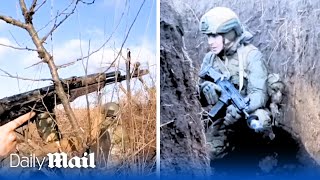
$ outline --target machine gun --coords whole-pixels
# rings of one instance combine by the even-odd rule
[[[249,125],[251,125],[253,120],[257,121],[258,117],[254,115],[249,115],[247,111],[249,106],[249,101],[246,101],[245,99],[234,86],[234,85],[225,78],[224,78],[223,74],[222,74],[211,67],[209,66],[203,69],[202,69],[200,73],[199,72],[199,77],[207,81],[213,82],[217,84],[221,89],[221,95],[218,102],[217,102],[209,112],[208,114],[210,118],[214,118],[221,109],[231,103],[241,112],[245,115],[245,119],[246,118]],[[254,129],[259,128],[257,127],[250,127]]]
[[[7,123],[12,120],[22,115],[31,111],[35,111],[36,113],[45,112],[52,112],[55,106],[56,105],[61,104],[61,101],[56,94],[55,86],[53,85],[48,86],[26,92],[1,99],[0,100],[0,126]],[[85,76],[75,77],[71,77],[66,79],[62,79],[61,81],[63,85],[65,93],[69,96],[69,102],[73,101],[77,98],[83,95],[91,93],[99,90],[108,85],[116,82],[120,82],[126,79],[126,75],[121,75],[121,71],[113,71],[115,72],[102,73],[98,73]],[[139,77],[149,73],[148,70],[136,70],[130,74],[131,78]]]

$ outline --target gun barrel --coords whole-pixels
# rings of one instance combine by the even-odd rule
[[[108,78],[109,77],[114,77],[118,75],[121,75],[121,72],[119,71],[112,71],[114,72],[110,72],[106,73],[106,77]]]
[[[56,96],[55,88],[54,84],[49,86],[43,87],[19,94],[18,94],[0,99],[0,125],[8,122],[32,110],[39,111],[53,111],[55,104],[61,104],[61,100]],[[65,92],[70,95],[69,100],[71,102],[75,99],[85,94],[91,93],[100,89],[104,87],[109,84],[122,81],[126,79],[126,75],[121,75],[121,71],[115,71],[111,72],[91,74],[86,76],[75,77],[71,77],[66,79],[62,79],[61,81],[65,89]],[[130,75],[132,77],[138,77],[150,73],[146,70],[137,70]]]

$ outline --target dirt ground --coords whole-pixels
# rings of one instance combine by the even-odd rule
[[[181,94],[192,94],[195,90],[195,82],[197,73],[207,48],[206,38],[198,32],[198,23],[201,16],[209,9],[216,6],[225,6],[234,10],[246,27],[254,36],[253,44],[259,48],[264,55],[271,72],[279,73],[286,86],[285,98],[281,107],[281,115],[277,119],[277,124],[284,139],[280,139],[280,143],[288,145],[286,151],[293,153],[292,157],[298,156],[295,165],[304,166],[312,161],[320,165],[320,113],[319,108],[320,102],[319,91],[320,87],[319,78],[319,60],[320,25],[318,21],[320,14],[320,2],[308,0],[282,1],[277,0],[271,1],[247,0],[242,1],[224,0],[209,1],[203,0],[161,0],[161,81],[161,115],[161,123],[165,123],[173,119],[176,120],[182,117],[185,128],[179,130],[187,134],[191,132],[187,127],[187,120],[183,118],[185,114],[191,114],[195,122],[199,123],[197,116],[201,111],[200,106],[196,103],[194,98],[188,98],[184,101],[178,100]],[[193,136],[180,136],[179,143],[190,142],[180,146],[174,141],[177,134],[173,134],[176,128],[176,121],[169,127],[161,129],[161,157],[167,157],[171,153],[177,154],[184,153],[186,149],[190,147],[189,143],[203,147],[203,138],[200,125],[191,130],[200,133]],[[274,162],[280,166],[281,162],[279,158],[280,150],[273,150],[278,155],[270,154],[259,158],[257,166],[265,170],[271,167]],[[179,161],[184,162],[185,158],[195,159],[196,162],[201,161],[204,169],[207,168],[207,160],[194,153],[186,156],[177,161],[161,159],[161,165],[169,163],[173,166],[177,166]],[[165,104],[179,104],[179,106],[166,107]],[[271,146],[275,148],[281,147],[275,143]],[[188,69],[185,73],[185,65],[188,61]],[[196,141],[194,137],[200,137],[201,141]],[[291,167],[289,162],[282,166]],[[192,109],[182,108],[191,105]],[[174,146],[165,143],[175,143]],[[251,143],[249,147],[257,144]],[[183,54],[188,54],[188,58]],[[175,36],[172,34],[180,34]]]
[[[194,94],[196,90],[194,85],[195,79],[193,72],[195,70],[187,53],[182,47],[183,43],[182,37],[183,33],[179,20],[179,15],[166,3],[161,2],[161,15],[165,14],[168,16],[161,16],[161,20],[160,24],[161,30],[160,61],[161,75],[160,87],[161,91],[160,98],[160,104],[161,132],[160,136],[161,160],[161,176],[163,176],[177,172],[191,176],[198,175],[206,175],[209,171],[204,167],[208,167],[208,163],[204,145],[205,140],[201,125],[199,113],[200,107]]]

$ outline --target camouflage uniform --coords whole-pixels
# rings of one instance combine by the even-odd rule
[[[109,153],[110,153],[111,144],[111,140],[109,130],[110,126],[112,126],[115,122],[116,124],[116,118],[118,117],[119,109],[119,105],[113,102],[110,102],[102,106],[101,116],[102,114],[101,122],[102,120],[101,125],[100,127],[98,141],[91,146],[91,150],[96,153],[97,151],[97,159],[96,157],[97,166],[101,168],[103,167],[107,167]]]
[[[40,136],[46,143],[57,142],[61,139],[61,135],[57,125],[56,122],[55,114],[54,113],[42,112],[44,113],[40,113],[35,117],[35,121],[38,132]],[[115,103],[112,102],[110,103],[105,104],[102,110],[103,119],[100,136],[106,137],[107,140],[109,136],[109,134],[107,131],[108,128],[116,117],[119,110],[119,106]]]
[[[61,135],[57,125],[56,122],[55,114],[54,113],[44,112],[36,115],[36,119],[35,121],[38,132],[40,136],[44,141],[46,143],[55,142],[59,142],[60,138],[61,140]]]
[[[259,130],[270,130],[272,125],[270,111],[266,108],[267,102],[272,93],[270,89],[276,89],[270,85],[280,83],[280,79],[275,78],[275,75],[269,75],[266,66],[265,61],[260,51],[250,43],[253,36],[243,28],[236,14],[231,9],[220,7],[212,9],[202,16],[200,23],[200,31],[205,34],[217,34],[222,35],[224,44],[226,42],[225,39],[233,36],[232,43],[224,45],[223,52],[217,55],[212,52],[208,52],[204,58],[200,70],[208,66],[212,66],[216,70],[220,71],[223,75],[229,79],[246,99],[250,101],[247,113],[257,115],[259,120],[254,122],[260,127]],[[231,125],[241,118],[240,113],[232,105],[228,106],[224,117],[216,120],[207,130],[207,144],[211,157],[217,158],[225,155],[225,151],[228,145],[226,133],[228,130],[229,125]],[[200,101],[202,102],[203,106],[209,105],[213,105],[217,102],[219,95],[217,87],[211,82],[199,80]],[[282,89],[277,88],[275,91],[282,93]],[[269,133],[270,139],[274,138],[274,134]],[[211,93],[208,98],[204,93]]]

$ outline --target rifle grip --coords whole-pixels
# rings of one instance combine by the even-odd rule
[[[221,101],[218,101],[213,107],[208,114],[210,118],[214,118],[219,111],[223,108],[225,104]]]

